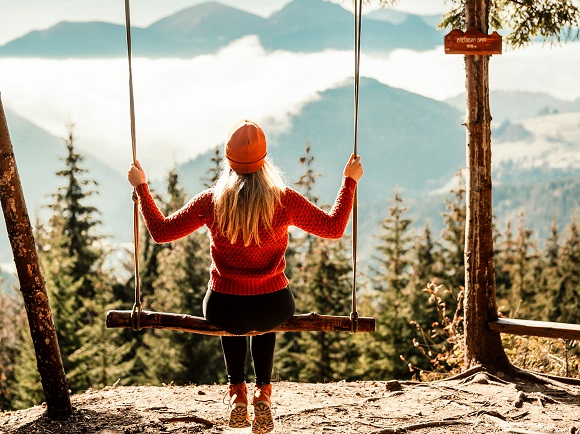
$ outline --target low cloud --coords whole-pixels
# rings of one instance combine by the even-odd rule
[[[136,110],[138,155],[152,176],[159,176],[176,164],[187,160],[221,142],[230,126],[240,118],[247,117],[264,123],[273,134],[289,126],[290,115],[298,112],[304,104],[317,98],[318,93],[343,82],[353,75],[353,52],[335,51],[308,54],[264,51],[256,37],[248,37],[234,43],[214,55],[199,56],[193,59],[133,59]],[[40,59],[0,59],[0,88],[4,105],[55,135],[64,137],[67,123],[74,122],[80,150],[98,157],[123,172],[131,159],[128,95],[127,59],[54,60]],[[361,74],[387,84],[437,99],[443,99],[461,93],[464,88],[463,56],[446,56],[441,49],[420,53],[400,49],[387,56],[362,55]],[[577,45],[551,50],[534,47],[493,57],[491,61],[491,83],[493,88],[541,91],[565,98],[579,97],[573,65],[580,61]],[[362,103],[373,95],[360,95]]]

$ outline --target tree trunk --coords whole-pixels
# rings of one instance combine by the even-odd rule
[[[66,417],[72,414],[72,410],[66,377],[59,348],[47,293],[39,263],[31,226],[25,203],[7,123],[2,104],[0,99],[0,197],[18,276],[36,355],[37,363],[46,400],[48,416],[52,418]]]
[[[491,118],[489,102],[489,56],[465,55],[466,76],[467,132],[467,162],[466,195],[467,209],[465,247],[465,295],[464,308],[465,330],[465,369],[479,364],[494,371],[506,369],[511,366],[503,349],[500,334],[488,328],[487,323],[497,319],[497,313],[492,222],[491,128]],[[489,0],[466,0],[466,28],[474,27],[487,34],[488,30]]]

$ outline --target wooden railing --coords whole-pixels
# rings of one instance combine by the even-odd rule
[[[568,340],[580,340],[580,325],[574,324],[517,319],[499,318],[498,320],[489,322],[488,325],[491,330],[501,333],[506,333],[518,335],[541,336],[539,337],[558,338]]]

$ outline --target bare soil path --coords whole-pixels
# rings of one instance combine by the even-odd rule
[[[400,382],[346,382],[319,384],[281,382],[274,384],[275,433],[361,433],[380,434],[410,432],[418,434],[461,433],[580,434],[580,387],[558,383],[546,385],[525,382],[507,383],[482,375],[466,379],[424,383]],[[250,434],[250,429],[231,429],[227,427],[227,385],[192,385],[188,386],[140,387],[111,387],[96,391],[92,390],[73,396],[74,415],[67,420],[57,421],[50,420],[44,415],[46,407],[40,406],[0,415],[0,434],[69,434],[206,433]]]

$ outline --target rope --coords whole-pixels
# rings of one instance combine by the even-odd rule
[[[132,197],[134,203],[133,210],[134,246],[135,274],[135,299],[131,314],[131,320],[132,328],[136,331],[141,330],[140,319],[142,310],[140,281],[139,270],[139,220],[138,197],[134,188]],[[133,160],[134,165],[137,161],[136,144],[135,111],[132,70],[131,32],[130,15],[130,9],[129,0],[125,0],[126,33],[129,76],[130,121],[131,127],[131,137]]]
[[[353,153],[356,157],[358,153],[358,125],[359,103],[360,63],[362,13],[362,0],[355,1],[354,24],[354,47],[355,63],[354,86],[354,138]],[[134,202],[134,217],[133,221],[134,235],[135,279],[135,299],[131,314],[131,323],[133,330],[141,330],[140,321],[142,309],[139,270],[139,214],[137,193],[134,188],[132,197]],[[131,32],[129,0],[125,0],[126,33],[129,76],[129,92],[130,106],[131,138],[133,158],[133,163],[137,162],[136,149],[136,138],[134,92],[133,87],[132,68]],[[355,190],[353,208],[353,218],[352,222],[353,228],[352,242],[353,270],[352,295],[352,303],[350,316],[351,326],[351,333],[356,333],[358,329],[357,294],[356,295],[357,257],[358,197],[357,190]]]
[[[354,50],[355,62],[354,85],[354,138],[353,153],[356,158],[358,151],[358,125],[359,103],[360,64],[361,37],[362,17],[362,0],[355,1],[354,20]],[[357,294],[357,285],[356,281],[357,273],[357,239],[358,217],[358,198],[357,189],[355,189],[352,217],[352,252],[353,270],[352,293],[352,301],[350,317],[351,321],[351,333],[356,333],[358,329]]]

